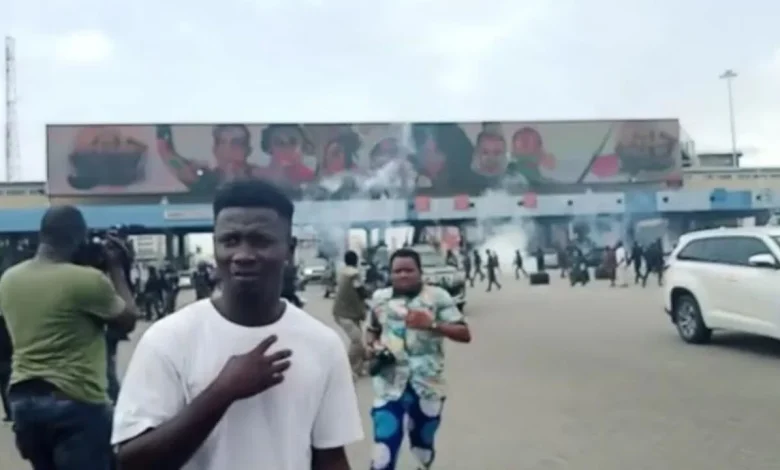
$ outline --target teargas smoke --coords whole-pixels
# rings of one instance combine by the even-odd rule
[[[503,221],[482,221],[481,230],[484,235],[484,241],[478,248],[483,255],[487,249],[498,256],[500,265],[503,270],[510,270],[514,264],[515,250],[520,250],[523,260],[524,268],[530,272],[536,270],[536,264],[530,252],[534,244],[536,225],[531,219],[517,219],[509,222]]]
[[[374,162],[376,166],[367,171],[347,171],[320,180],[317,187],[307,193],[306,200],[320,200],[325,196],[330,199],[338,199],[337,195],[341,192],[350,193],[350,199],[371,199],[376,200],[406,197],[413,188],[416,173],[408,157],[416,152],[411,136],[411,125],[398,125],[397,134],[393,140],[396,145],[396,153],[384,161]],[[330,220],[323,220],[314,226],[320,241],[320,255],[340,262],[347,248],[350,229],[365,220],[376,220],[377,213],[365,213],[370,210],[369,206],[357,204],[350,211],[348,220],[336,225]],[[386,213],[386,220],[379,220],[379,226],[386,229],[393,225],[392,214]],[[373,245],[377,240],[369,240]],[[372,165],[362,165],[370,168]]]

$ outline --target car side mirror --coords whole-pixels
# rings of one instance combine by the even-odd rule
[[[778,269],[778,264],[776,258],[772,254],[768,253],[761,253],[751,256],[748,260],[748,264],[753,267],[766,268],[774,269]]]

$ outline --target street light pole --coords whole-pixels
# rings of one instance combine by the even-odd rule
[[[737,166],[738,162],[735,118],[733,96],[732,82],[738,75],[734,70],[728,69],[718,78],[725,80],[727,85],[729,114],[731,138],[733,164]]]

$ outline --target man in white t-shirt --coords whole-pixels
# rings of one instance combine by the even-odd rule
[[[117,448],[119,466],[124,470],[151,469],[228,470],[350,470],[344,447],[364,437],[350,368],[342,341],[332,329],[280,298],[281,280],[291,240],[292,202],[274,186],[260,181],[238,181],[221,188],[214,199],[214,253],[222,288],[209,299],[200,300],[153,324],[138,343],[126,374],[115,412],[112,442]]]

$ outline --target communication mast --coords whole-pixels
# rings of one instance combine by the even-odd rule
[[[15,181],[19,176],[19,161],[20,155],[18,137],[16,106],[17,99],[16,92],[16,72],[15,41],[13,37],[7,36],[5,40],[5,102],[6,106],[5,111],[6,122],[5,131],[5,151],[4,155],[5,161],[6,181]]]

